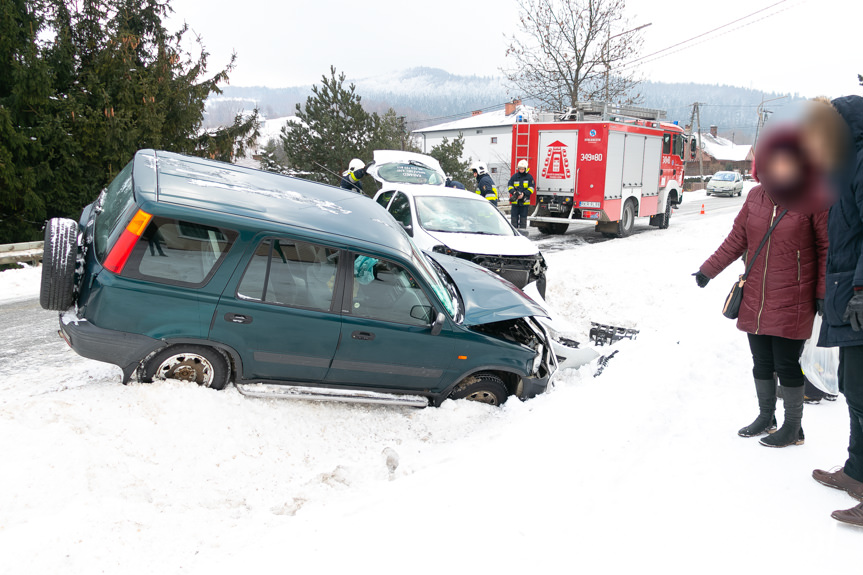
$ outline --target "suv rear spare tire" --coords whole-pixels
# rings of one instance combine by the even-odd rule
[[[74,284],[76,263],[78,252],[78,223],[73,220],[64,218],[53,218],[45,225],[40,294],[40,304],[45,310],[64,311],[70,308],[74,301]]]

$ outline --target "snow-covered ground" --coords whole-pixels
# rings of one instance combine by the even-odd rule
[[[829,512],[855,505],[854,499],[813,482],[810,470],[844,463],[848,415],[843,401],[805,407],[806,445],[773,451],[735,434],[756,415],[746,338],[719,311],[737,269],[731,269],[700,291],[690,275],[726,235],[741,200],[729,199],[717,209],[679,211],[668,231],[649,230],[626,239],[591,244],[568,234],[546,255],[550,266],[549,302],[583,339],[591,320],[629,325],[642,331],[636,341],[618,344],[619,353],[597,379],[589,369],[562,374],[554,391],[527,402],[510,401],[500,409],[464,402],[445,402],[441,408],[421,410],[241,398],[235,390],[217,392],[178,383],[119,385],[119,369],[79,358],[56,337],[56,316],[34,309],[39,280],[34,270],[0,272],[0,299],[14,287],[17,301],[0,306],[0,569],[0,573],[229,573],[234,572],[359,573],[686,573],[827,572],[832,569],[858,570],[862,530],[835,523]],[[687,194],[687,201],[701,203],[701,196]],[[19,315],[26,326],[11,326]]]

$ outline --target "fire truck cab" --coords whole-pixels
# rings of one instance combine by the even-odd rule
[[[662,111],[589,102],[581,103],[562,114],[540,114],[535,121],[517,122],[513,127],[512,165],[525,158],[536,181],[536,193],[533,198],[529,224],[545,234],[563,234],[571,223],[595,225],[596,231],[610,237],[624,237],[632,233],[635,217],[650,217],[650,225],[664,229],[669,226],[672,210],[683,201],[685,131],[678,125],[662,121],[666,114]]]

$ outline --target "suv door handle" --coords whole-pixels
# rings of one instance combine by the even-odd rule
[[[371,341],[375,339],[375,334],[370,332],[355,331],[351,334],[353,339],[368,341]]]
[[[231,313],[230,312],[225,314],[224,319],[230,323],[243,324],[249,324],[253,322],[253,317],[241,314]]]

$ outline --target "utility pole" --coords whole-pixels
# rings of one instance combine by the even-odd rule
[[[698,159],[699,165],[700,185],[704,186],[703,153],[703,149],[700,116],[700,107],[701,103],[695,102],[693,105],[690,122],[690,142],[692,142],[692,138],[696,137],[697,147],[695,153]],[[692,148],[690,143],[690,160],[693,160],[692,153]],[[697,136],[693,136],[693,132],[697,125]],[[701,153],[698,153],[699,149]]]
[[[609,25],[608,36],[603,48],[602,53],[604,57],[605,71],[605,84],[604,88],[606,105],[608,103],[610,98],[609,94],[610,66],[609,57],[610,45],[610,41],[615,38],[639,31],[652,25],[652,23],[648,23],[632,29],[611,36],[611,29]]]
[[[766,123],[769,116],[772,112],[764,109],[764,104],[774,101],[785,99],[788,96],[784,96],[767,100],[764,100],[762,95],[762,101],[757,108],[758,120],[756,130],[755,141],[753,144],[753,149],[756,146],[760,132]]]
[[[401,149],[403,152],[406,148],[406,140],[408,136],[406,124],[406,116],[402,115],[403,116],[398,116],[400,126],[401,138]]]

